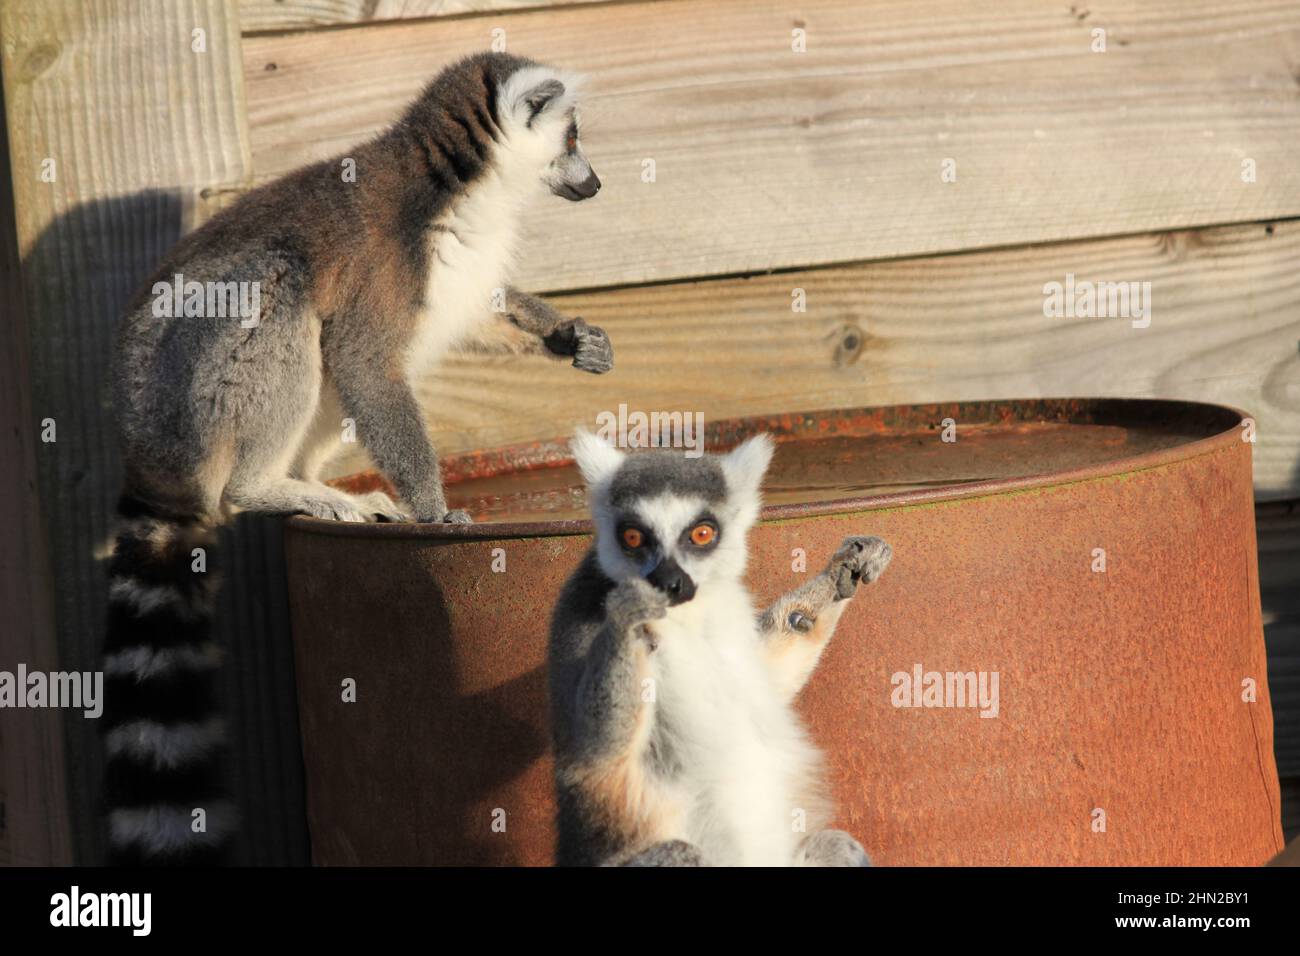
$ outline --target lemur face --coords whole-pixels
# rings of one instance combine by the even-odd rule
[[[665,593],[673,605],[685,603],[715,582],[740,580],[746,564],[745,536],[759,512],[759,487],[772,453],[772,441],[764,434],[749,440],[727,455],[687,459],[680,451],[648,451],[627,455],[582,431],[573,442],[575,458],[587,481],[597,537],[597,558],[602,571],[614,581],[640,576]]]
[[[552,193],[572,201],[579,201],[593,197],[602,185],[583,153],[579,138],[579,121],[577,109],[575,108],[568,113],[568,123],[564,131],[563,150],[548,167],[544,180]]]
[[[601,183],[584,154],[579,139],[580,126],[576,95],[582,78],[541,66],[529,66],[518,71],[509,78],[501,92],[510,119],[509,144],[513,154],[523,157],[523,161],[540,169],[540,183],[553,194],[574,201],[590,198],[599,191]]]

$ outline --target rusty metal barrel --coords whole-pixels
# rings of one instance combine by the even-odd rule
[[[894,562],[879,582],[860,590],[797,705],[827,758],[840,825],[860,839],[878,865],[1254,865],[1283,848],[1257,573],[1250,433],[1238,410],[1180,401],[1067,399],[834,410],[716,422],[705,430],[705,446],[719,451],[760,430],[779,440],[762,520],[751,533],[749,583],[760,606],[815,572],[847,534],[878,534],[894,546]],[[559,590],[592,541],[565,443],[557,440],[459,456],[446,462],[449,499],[481,519],[474,526],[358,525],[292,517],[285,538],[313,857],[318,864],[545,865],[552,861],[554,833],[545,654],[549,616]],[[383,486],[371,473],[342,482],[354,491]]]

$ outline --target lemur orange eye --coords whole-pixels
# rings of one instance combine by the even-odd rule
[[[690,539],[692,543],[698,546],[705,546],[713,542],[716,533],[714,527],[708,524],[703,523],[694,527],[690,533]]]
[[[623,530],[621,536],[624,546],[630,549],[640,548],[644,541],[644,535],[640,530],[634,527],[628,527]]]

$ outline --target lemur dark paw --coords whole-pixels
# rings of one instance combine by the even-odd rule
[[[646,639],[652,650],[656,645],[655,636],[644,626],[664,617],[669,606],[668,596],[641,578],[631,578],[623,581],[610,591],[605,603],[606,616],[617,630],[625,632],[632,629],[637,629],[637,636]]]
[[[573,364],[575,368],[595,374],[602,374],[611,370],[613,366],[613,358],[612,345],[607,334],[601,328],[588,325],[580,318],[573,320],[572,326],[574,339]]]
[[[442,519],[442,523],[455,524],[472,524],[473,520],[470,514],[462,510],[453,510],[447,512]]]
[[[853,595],[858,584],[862,582],[870,583],[878,579],[892,559],[892,549],[889,544],[877,537],[865,537],[853,536],[845,539],[840,548],[832,557],[828,570],[836,582],[837,600],[845,600]]]

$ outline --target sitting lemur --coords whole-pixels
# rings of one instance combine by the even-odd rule
[[[760,484],[774,450],[769,436],[759,434],[725,455],[690,458],[673,451],[623,452],[582,431],[574,438],[574,456],[587,482],[595,532],[595,544],[565,586],[554,611],[548,650],[558,819],[557,862],[562,865],[868,865],[866,853],[849,833],[825,828],[833,815],[821,755],[793,709],[793,700],[809,678],[859,583],[875,581],[891,560],[891,547],[877,537],[848,537],[823,571],[757,616],[743,581],[747,560],[746,534],[759,515]]]
[[[521,212],[532,198],[549,192],[573,202],[593,197],[601,186],[579,145],[578,78],[513,55],[486,52],[458,61],[436,76],[389,129],[340,157],[307,166],[252,191],[179,242],[130,304],[117,335],[113,395],[126,474],[110,580],[104,730],[110,858],[123,863],[194,863],[219,860],[235,827],[216,763],[224,741],[214,691],[217,652],[211,641],[212,577],[191,567],[198,549],[212,549],[217,529],[236,511],[298,513],[338,520],[470,521],[468,514],[448,510],[436,455],[411,383],[453,346],[564,356],[583,372],[606,373],[613,365],[606,333],[508,285],[520,238]],[[322,483],[319,471],[350,428],[401,497],[349,494]],[[158,307],[160,294],[173,284],[255,288],[259,313],[251,322],[225,313],[176,315]]]

